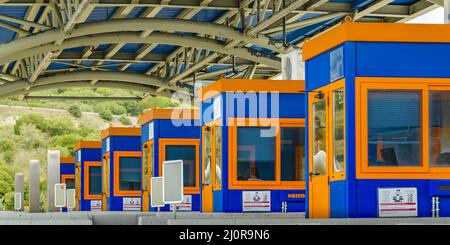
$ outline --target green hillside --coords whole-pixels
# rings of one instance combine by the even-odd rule
[[[73,156],[73,145],[80,140],[99,140],[101,130],[109,125],[136,125],[138,115],[147,110],[154,107],[175,107],[180,105],[162,97],[151,97],[143,101],[132,102],[70,101],[28,101],[17,98],[11,98],[7,100],[0,100],[0,210],[13,210],[14,176],[16,172],[24,173],[26,181],[26,192],[28,188],[28,163],[30,159],[41,160],[41,198],[42,206],[45,202],[46,178],[46,158],[48,149],[59,149],[62,156]],[[86,88],[82,89],[56,90],[34,93],[33,95],[71,96],[142,96],[142,93],[104,88]],[[26,207],[28,202],[26,194]]]

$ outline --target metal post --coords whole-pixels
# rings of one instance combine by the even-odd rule
[[[21,206],[19,210],[17,210],[23,212],[24,210],[24,174],[22,173],[16,173],[15,176],[15,193],[20,193],[21,195]]]
[[[39,160],[30,160],[29,163],[29,212],[40,212],[40,164]]]
[[[444,23],[446,24],[450,24],[450,0],[444,0]]]
[[[50,150],[48,151],[47,160],[47,208],[48,212],[57,212],[58,210],[59,209],[55,207],[55,195],[54,191],[55,185],[56,184],[60,183],[60,152],[57,150]]]

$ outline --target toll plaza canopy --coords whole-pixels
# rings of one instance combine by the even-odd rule
[[[103,87],[129,89],[142,92],[142,97],[108,99],[142,99],[152,95],[170,97],[175,91],[191,95],[196,81],[216,80],[221,77],[269,79],[281,73],[281,55],[296,47],[301,47],[304,41],[339,25],[346,16],[352,17],[352,21],[363,22],[404,22],[444,5],[442,0],[231,0],[0,0],[0,98],[19,96],[23,99],[53,99],[45,96],[33,96],[33,92],[53,89],[79,87]],[[66,97],[62,99],[81,99]],[[99,99],[95,98],[82,97],[86,99]]]

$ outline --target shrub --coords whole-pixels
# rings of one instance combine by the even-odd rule
[[[103,119],[110,122],[111,120],[112,122],[113,117],[111,113],[109,111],[103,110],[104,111],[100,111],[99,116]]]
[[[120,119],[119,119],[122,124],[128,126],[132,124],[132,123],[127,116],[121,116]]]
[[[68,109],[69,113],[70,113],[75,117],[80,118],[82,113],[81,114],[81,110],[79,106],[77,105],[71,105]]]

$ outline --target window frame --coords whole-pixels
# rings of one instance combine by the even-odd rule
[[[430,142],[429,135],[429,91],[433,91],[450,90],[450,79],[442,78],[402,78],[380,77],[356,77],[356,94],[355,99],[356,115],[356,175],[357,179],[446,179],[450,178],[450,167],[436,167],[430,166],[429,155],[429,146]],[[421,166],[407,166],[403,167],[391,166],[369,166],[367,157],[368,153],[368,94],[368,90],[418,90],[421,95],[420,115],[421,119]]]
[[[188,187],[184,187],[184,194],[200,194],[200,179],[199,175],[200,161],[200,156],[199,152],[200,148],[200,139],[186,138],[159,138],[158,143],[159,143],[158,152],[159,155],[158,160],[158,176],[163,176],[163,172],[162,165],[165,160],[166,156],[166,146],[194,146],[196,155],[195,170],[195,186]]]
[[[75,174],[61,174],[61,183],[62,183],[66,184],[66,180],[69,179],[73,179],[74,181],[74,185],[76,190]]]
[[[101,198],[101,194],[95,195],[93,195],[89,194],[89,188],[90,184],[89,180],[90,172],[89,167],[102,167],[102,165],[100,161],[85,161],[84,164],[84,199],[89,200],[100,200]]]
[[[120,190],[120,176],[119,172],[120,166],[120,158],[123,157],[141,157],[141,152],[139,151],[114,151],[114,163],[113,161],[114,167],[114,196],[121,196],[140,197],[141,195],[141,190]],[[142,170],[142,165],[141,168]]]
[[[154,140],[152,139],[148,141],[142,146],[142,166],[141,164],[142,170],[142,184],[143,184],[145,172],[144,174],[144,161],[146,161],[148,165],[148,172],[145,174],[147,174],[148,182],[147,184],[148,188],[147,192],[150,193],[151,188],[151,184],[152,172],[154,173],[154,161],[151,165],[150,163],[151,155],[149,151],[150,147],[154,147]],[[147,159],[144,159],[144,151],[147,151]],[[154,155],[155,151],[153,148],[153,153]],[[144,191],[142,185],[141,189]],[[153,155],[153,162],[154,160],[155,159]]]
[[[301,190],[305,189],[306,184],[305,180],[299,181],[281,181],[281,139],[280,128],[284,127],[291,128],[297,127],[301,128],[305,128],[305,133],[306,135],[305,119],[303,118],[294,119],[296,118],[228,118],[228,181],[229,189],[242,189],[257,190],[268,189],[281,190],[290,189]],[[275,181],[245,181],[237,180],[237,127],[263,127],[269,125],[275,125],[277,133],[275,137]]]

